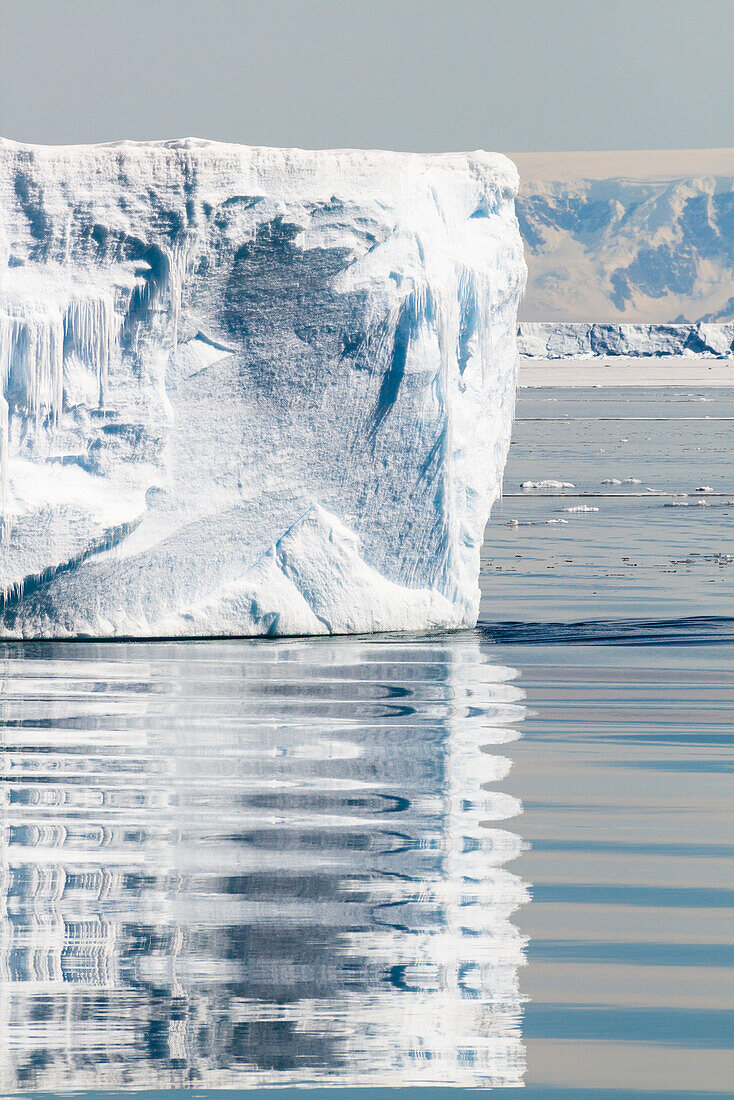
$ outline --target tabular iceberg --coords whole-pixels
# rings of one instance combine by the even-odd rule
[[[477,621],[479,549],[490,508],[499,493],[511,427],[517,366],[516,313],[527,275],[514,209],[518,173],[505,157],[484,152],[427,156],[350,150],[321,152],[254,148],[192,140],[75,147],[38,147],[0,141],[0,473],[2,506],[0,637],[175,636],[350,633],[464,627]]]

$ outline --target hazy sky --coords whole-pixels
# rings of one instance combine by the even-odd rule
[[[509,152],[564,149],[717,147],[734,146],[734,0],[0,0],[0,134],[20,140],[52,143],[193,136],[271,145],[386,147],[430,151],[484,147]]]

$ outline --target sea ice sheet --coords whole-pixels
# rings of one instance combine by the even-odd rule
[[[517,362],[515,317],[526,274],[514,207],[518,173],[503,156],[481,152],[429,156],[360,151],[317,152],[242,147],[192,140],[76,147],[38,147],[0,141],[0,469],[2,508],[0,637],[342,633],[462,627],[477,620],[479,549],[491,505],[499,495],[512,419]]]

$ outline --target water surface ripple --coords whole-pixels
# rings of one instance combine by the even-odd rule
[[[245,1087],[267,1084],[517,1084],[524,1070],[517,971],[525,948],[511,915],[527,898],[521,878],[503,868],[523,845],[502,823],[519,813],[520,802],[497,788],[510,766],[501,746],[515,738],[524,710],[514,671],[490,658],[475,634],[433,641],[325,640],[274,643],[24,644],[0,646],[2,845],[0,852],[0,1086],[4,1091],[118,1088]]]

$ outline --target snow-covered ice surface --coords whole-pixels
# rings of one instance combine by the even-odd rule
[[[734,384],[734,360],[695,359],[678,356],[660,356],[638,357],[617,356],[605,358],[559,360],[555,359],[520,358],[519,387],[535,388],[560,387],[565,389],[592,388],[596,389],[625,388],[635,391],[641,388],[653,389],[674,388],[684,390],[699,387],[730,390]]]
[[[480,543],[491,505],[498,498],[510,434],[517,368],[516,313],[526,274],[514,206],[518,174],[507,158],[482,152],[431,156],[359,151],[314,152],[243,147],[192,140],[64,148],[0,143],[0,449],[2,512],[0,637],[335,633],[463,627],[476,621]]]

